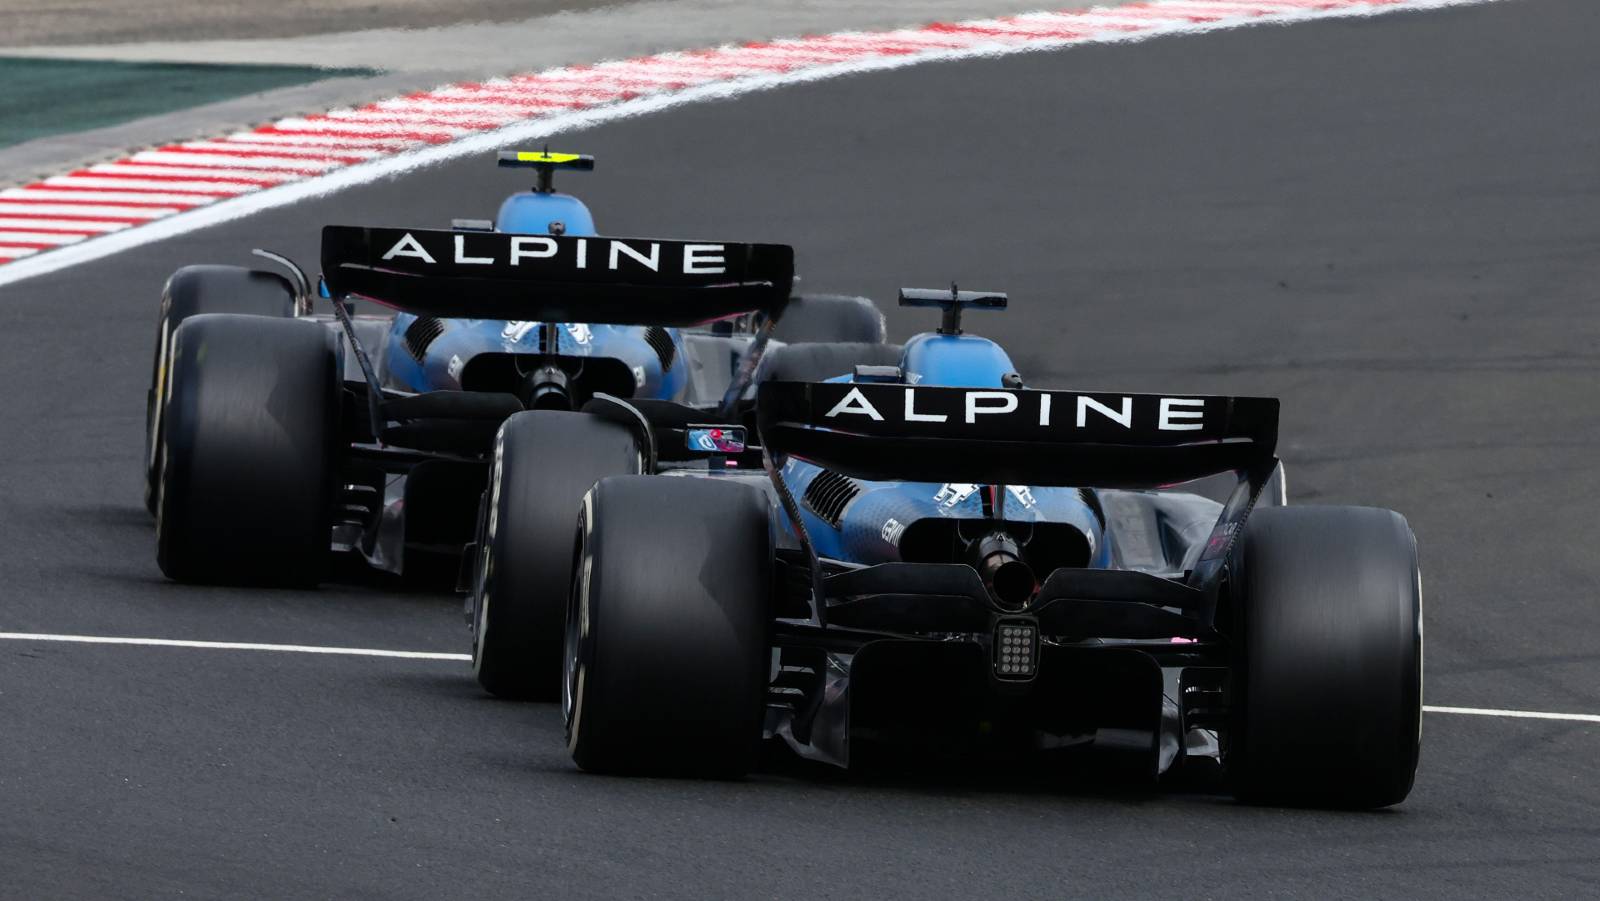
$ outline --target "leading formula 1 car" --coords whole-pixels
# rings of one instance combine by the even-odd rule
[[[757,435],[737,466],[678,471],[679,478],[601,478],[579,508],[575,572],[567,621],[563,702],[569,751],[584,770],[739,775],[753,766],[760,742],[777,739],[806,758],[846,766],[863,744],[912,742],[927,750],[1107,748],[1133,754],[1152,775],[1194,756],[1219,761],[1240,798],[1376,808],[1407,797],[1418,761],[1421,693],[1421,591],[1414,536],[1400,514],[1375,508],[1283,505],[1276,399],[1046,390],[1027,387],[1000,346],[961,330],[963,310],[1003,308],[1003,294],[903,291],[902,304],[943,307],[942,328],[909,341],[896,365],[860,365],[788,380],[784,348],[774,349],[756,403]],[[1237,484],[1222,503],[1184,489],[1186,483],[1231,472]]]
[[[450,231],[330,227],[324,231],[324,281],[317,293],[300,267],[276,254],[256,252],[284,266],[287,275],[232,266],[188,266],[171,276],[163,295],[147,410],[146,501],[157,518],[158,562],[167,576],[182,581],[313,583],[323,578],[332,551],[353,552],[381,571],[400,572],[413,555],[461,556],[474,540],[488,466],[502,422],[528,411],[546,412],[542,428],[566,425],[554,412],[576,410],[600,396],[670,403],[689,409],[731,408],[743,399],[765,342],[829,340],[882,344],[883,315],[863,297],[785,296],[783,325],[729,301],[712,286],[735,275],[790,290],[790,250],[747,245],[600,238],[585,204],[552,188],[556,170],[590,171],[593,158],[574,154],[506,151],[499,155],[500,166],[533,168],[539,183],[506,199],[494,221],[457,220]],[[473,291],[476,276],[499,265],[547,279],[494,294]],[[562,511],[562,528],[589,483],[539,482],[540,503]],[[564,531],[558,555],[527,551],[540,578],[567,585],[570,552]],[[360,314],[348,301],[364,292],[393,288],[391,315]],[[313,312],[314,293],[331,300],[331,313]],[[547,439],[581,449],[583,437],[556,435]],[[548,302],[524,303],[532,290]],[[533,426],[525,416],[514,432]]]

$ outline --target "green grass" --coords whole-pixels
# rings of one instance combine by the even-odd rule
[[[279,66],[140,63],[0,57],[0,148],[42,137],[106,126],[271,89],[307,83],[329,77],[373,74],[370,70]]]

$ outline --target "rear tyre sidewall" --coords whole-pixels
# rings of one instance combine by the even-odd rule
[[[701,478],[625,477],[603,480],[585,497],[568,635],[563,708],[569,751],[580,768],[597,772],[740,777],[755,766],[761,738],[770,654],[772,551],[770,516],[765,494],[752,486]]]
[[[1413,784],[1420,747],[1422,688],[1422,600],[1415,539],[1405,519],[1393,511],[1354,507],[1291,506],[1259,509],[1251,515],[1230,564],[1231,628],[1237,648],[1232,681],[1234,717],[1225,744],[1225,765],[1237,796],[1252,802],[1363,808],[1383,807],[1404,801]]]
[[[477,553],[472,602],[473,670],[483,688],[499,697],[554,701],[560,694],[564,630],[579,509],[584,493],[602,477],[640,473],[643,460],[635,436],[624,426],[592,415],[568,411],[532,410],[510,416],[497,435]]]
[[[173,334],[169,389],[164,400],[157,511],[158,564],[169,578],[187,582],[310,586],[324,578],[330,557],[332,509],[338,488],[342,362],[333,331],[313,321],[202,313],[185,321]]]

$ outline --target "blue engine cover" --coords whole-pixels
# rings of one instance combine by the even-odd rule
[[[576,197],[560,193],[539,193],[530,191],[511,195],[501,204],[496,219],[496,230],[505,233],[536,235],[552,233],[552,223],[560,223],[564,234],[575,236],[593,236],[597,234],[592,214],[585,204]]]
[[[1016,371],[1007,353],[997,344],[989,339],[967,334],[950,335],[925,333],[914,337],[905,344],[901,366],[909,383],[966,388],[1002,387],[1002,376]]]
[[[477,355],[493,353],[539,356],[539,323],[473,319],[436,320],[424,324],[423,334],[407,338],[418,317],[402,312],[397,315],[384,350],[384,370],[390,382],[414,392],[461,389],[461,376]],[[665,360],[683,360],[682,336],[676,329],[658,329],[654,344],[649,339],[651,330],[645,327],[564,323],[557,328],[559,356],[591,359],[606,358],[618,361],[632,373],[635,387],[631,396],[673,400],[681,398],[688,386],[688,368],[684,365],[663,366]],[[549,234],[556,230],[572,236],[596,236],[593,214],[581,200],[568,194],[527,191],[511,195],[501,205],[495,221],[496,231],[521,234]],[[663,335],[670,344],[670,352],[662,344]]]

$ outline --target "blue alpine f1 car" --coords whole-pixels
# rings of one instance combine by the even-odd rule
[[[905,290],[901,304],[943,308],[942,326],[870,361],[846,362],[858,349],[774,348],[760,370],[753,435],[707,464],[601,478],[581,501],[565,636],[563,701],[569,750],[580,767],[596,771],[743,774],[764,742],[781,742],[805,758],[845,766],[864,748],[910,744],[922,751],[1110,749],[1155,775],[1195,757],[1219,763],[1241,798],[1368,807],[1398,803],[1409,793],[1418,758],[1421,694],[1420,584],[1414,537],[1400,514],[1374,508],[1286,505],[1276,447],[1278,401],[1265,398],[1043,390],[1026,385],[1002,347],[962,330],[963,311],[1005,307],[1003,294]],[[1226,487],[1214,501],[1192,487],[1221,474]],[[633,447],[662,443],[641,417]]]
[[[844,341],[882,347],[884,317],[863,297],[792,296],[792,250],[783,246],[602,237],[587,206],[552,186],[557,170],[592,170],[593,158],[569,153],[501,152],[500,166],[535,170],[538,184],[507,198],[493,221],[457,220],[450,230],[326,227],[319,289],[293,261],[262,250],[284,273],[215,265],[187,266],[171,276],[163,293],[147,412],[146,500],[157,519],[158,563],[175,580],[307,584],[323,579],[334,552],[358,555],[380,570],[399,573],[418,557],[460,558],[466,573],[488,566],[482,534],[506,541],[508,518],[525,527],[514,550],[481,580],[494,587],[521,579],[563,586],[547,629],[557,637],[538,684],[556,687],[575,509],[596,475],[639,471],[639,461],[618,462],[590,438],[597,417],[579,412],[607,400],[659,406],[688,421],[737,419],[750,398],[756,366],[768,342]],[[516,628],[489,629],[518,609],[481,605],[475,617],[480,678],[494,691],[525,694],[531,652]],[[575,461],[537,474],[514,460],[525,442],[550,443]],[[484,490],[490,468],[515,468],[511,483],[495,482],[499,504],[525,490],[529,509],[490,516]],[[393,312],[358,312],[353,300],[374,300]]]

